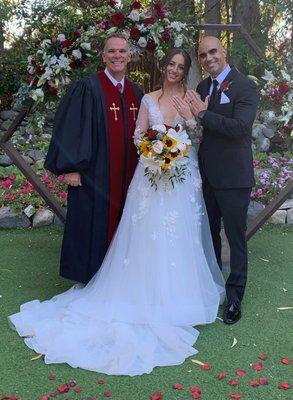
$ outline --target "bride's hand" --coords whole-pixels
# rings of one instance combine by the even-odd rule
[[[193,117],[193,115],[190,109],[189,103],[187,102],[183,99],[178,96],[173,96],[171,100],[172,102],[172,104],[177,111],[180,116],[186,121],[192,119]]]

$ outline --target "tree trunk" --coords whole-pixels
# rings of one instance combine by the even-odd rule
[[[171,11],[173,19],[178,19],[183,22],[195,23],[196,21],[195,9],[194,0],[169,0],[166,2],[169,10]]]
[[[4,34],[3,23],[4,22],[0,21],[0,55],[3,54],[4,50]]]
[[[257,0],[232,0],[232,23],[241,24],[242,26],[252,38],[260,48],[264,51],[265,47],[265,41],[261,29],[261,19],[259,1]],[[261,71],[263,67],[253,52],[244,40],[238,33],[234,33],[231,54],[232,61],[242,72],[252,74],[258,75],[262,73]]]
[[[205,23],[214,24],[219,24],[221,20],[220,7],[220,3],[222,3],[218,0],[205,0],[205,7],[204,11],[205,19]],[[220,31],[216,30],[209,30],[205,31],[205,36],[214,36],[219,37],[220,35]]]

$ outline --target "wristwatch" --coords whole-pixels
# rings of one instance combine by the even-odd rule
[[[197,116],[198,119],[200,123],[201,123],[206,111],[207,110],[203,110],[199,112]]]

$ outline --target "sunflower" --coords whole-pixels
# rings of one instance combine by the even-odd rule
[[[172,162],[172,156],[170,155],[165,155],[163,161],[165,162],[163,163],[161,168],[165,171],[170,169]]]
[[[139,145],[139,152],[144,155],[147,156],[147,155],[149,151],[149,142],[145,141],[142,141]]]
[[[177,140],[174,138],[167,135],[165,135],[162,140],[164,144],[164,148],[167,150],[172,152],[173,149],[176,149],[177,144]]]

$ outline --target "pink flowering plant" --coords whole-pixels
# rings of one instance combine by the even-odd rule
[[[26,179],[22,174],[14,165],[10,167],[0,167],[0,202],[1,206],[11,206],[13,210],[20,214],[26,207],[30,205],[37,209],[45,206],[45,202],[35,189],[33,185],[29,182]],[[43,169],[38,171],[38,174],[41,180],[47,187],[51,194],[53,194],[57,200],[61,205],[66,206],[67,194],[67,188],[63,181],[65,176],[61,175],[56,177]]]
[[[285,186],[289,180],[293,178],[293,169],[292,171],[293,161],[292,154],[288,152],[283,154],[275,153],[268,155],[264,153],[256,153],[254,156],[254,164],[256,184],[251,193],[251,199],[266,204],[279,193],[281,189]]]

